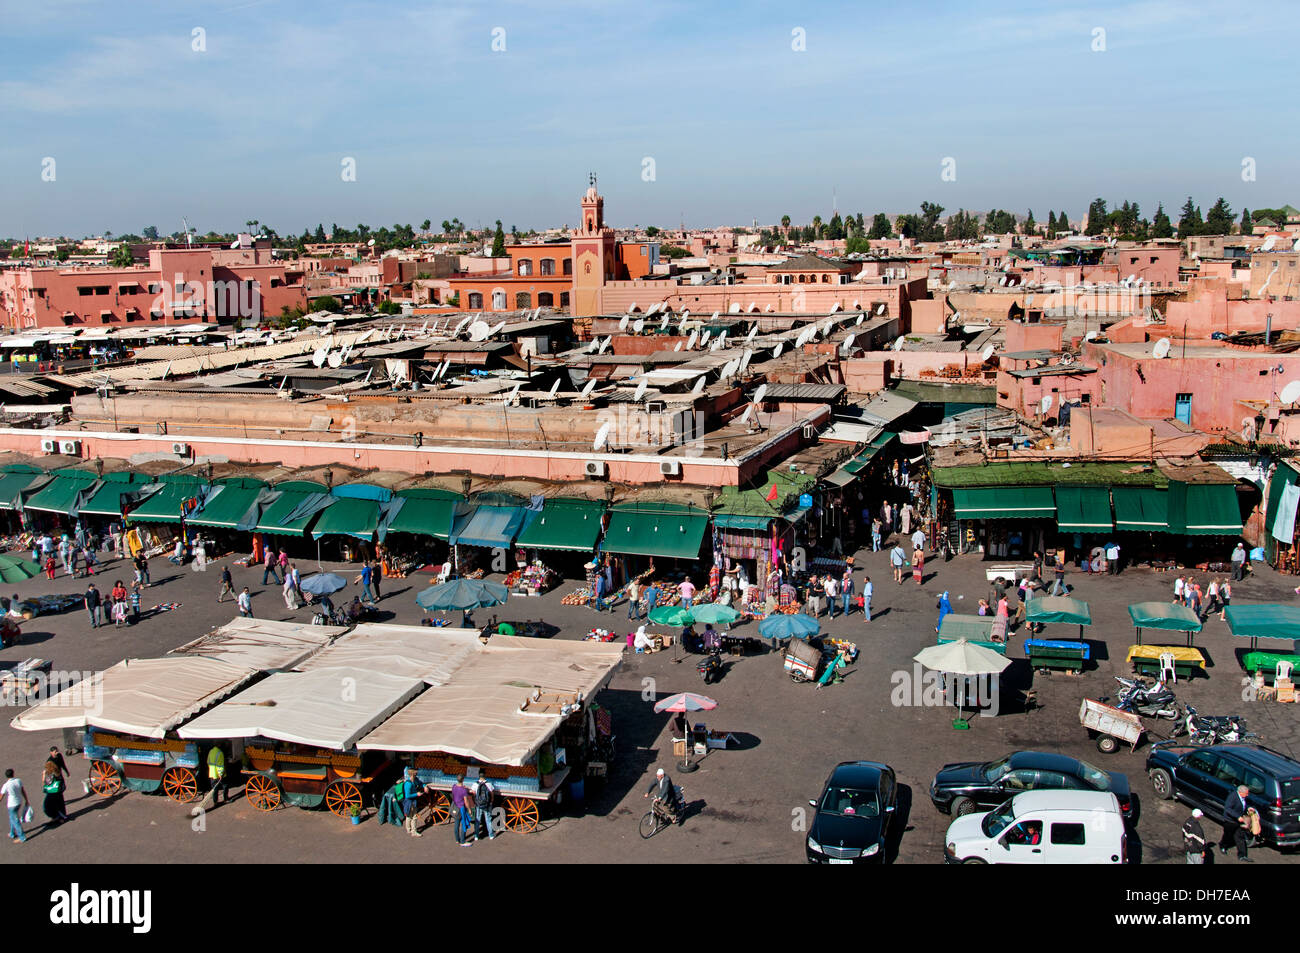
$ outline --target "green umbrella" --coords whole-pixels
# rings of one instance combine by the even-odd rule
[[[659,625],[682,626],[691,624],[694,620],[692,610],[677,606],[661,606],[652,610],[649,615],[650,621]]]
[[[14,583],[33,578],[40,575],[41,571],[38,565],[30,560],[7,554],[0,554],[0,581],[7,583]]]
[[[694,607],[690,610],[695,622],[730,625],[740,618],[740,613],[731,607],[714,603]]]

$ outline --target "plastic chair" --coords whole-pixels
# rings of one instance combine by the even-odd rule
[[[451,562],[445,562],[442,566],[436,580],[439,583],[446,582],[451,572]]]
[[[1275,681],[1279,679],[1290,679],[1293,669],[1293,663],[1285,660],[1279,660],[1276,665],[1275,677]]]
[[[1160,653],[1159,661],[1161,672],[1161,681],[1177,682],[1177,678],[1175,668],[1175,659],[1173,653],[1168,652]]]

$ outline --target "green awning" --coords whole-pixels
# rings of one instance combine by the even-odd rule
[[[702,511],[679,504],[667,503],[638,503],[613,508],[610,512],[609,524],[602,546],[602,550],[625,555],[642,555],[686,559],[698,559],[709,519]]]
[[[1056,515],[1056,506],[1051,487],[1040,486],[958,488],[953,490],[955,517],[959,519],[1050,519]]]
[[[142,492],[151,481],[145,474],[132,474],[124,478],[122,474],[117,473],[106,476],[100,486],[91,490],[82,502],[77,515],[88,515],[118,517],[122,516],[124,498],[133,496]]]
[[[449,539],[453,545],[469,545],[490,548],[507,548],[512,546],[529,514],[523,506],[479,504],[456,517]]]
[[[302,535],[308,526],[318,514],[319,510],[294,519],[290,518],[296,509],[317,493],[303,490],[286,490],[275,500],[267,505],[261,516],[255,529],[259,532],[283,535]]]
[[[166,484],[147,498],[128,514],[128,522],[137,522],[180,523],[182,511],[193,507],[187,506],[189,501],[195,501],[202,496],[202,485],[182,482],[172,482]]]
[[[260,493],[265,489],[264,485],[219,484],[215,487],[202,508],[188,520],[190,525],[226,529],[234,529],[252,509]]]
[[[1055,491],[1058,529],[1065,532],[1096,533],[1109,532],[1114,527],[1111,514],[1110,491],[1108,487],[1058,486]]]
[[[84,479],[65,476],[57,477],[44,487],[32,495],[24,504],[24,509],[46,512],[50,512],[68,516],[75,505],[81,492],[91,487],[96,482],[93,474]]]
[[[716,527],[727,529],[735,529],[751,531],[759,531],[766,530],[772,521],[773,517],[767,516],[741,515],[735,514],[715,514],[713,520]]]
[[[603,503],[593,501],[556,499],[545,502],[541,513],[519,533],[517,543],[520,547],[529,548],[594,552],[601,529],[601,520],[605,507]]]
[[[13,509],[19,493],[39,479],[44,479],[43,474],[27,472],[7,472],[0,476],[0,509],[9,510]]]
[[[314,540],[327,535],[345,535],[368,541],[372,541],[378,526],[380,504],[373,500],[353,498],[340,498],[322,511],[311,533]]]
[[[457,504],[463,501],[463,497],[448,491],[426,495],[424,491],[414,491],[410,494],[400,492],[397,497],[404,500],[396,514],[388,522],[387,531],[423,535],[445,540],[449,538]]]
[[[1225,610],[1226,621],[1233,636],[1253,639],[1262,638],[1289,640],[1300,639],[1300,607],[1280,604],[1233,604]]]
[[[1135,627],[1189,632],[1200,632],[1203,625],[1191,608],[1167,602],[1154,601],[1130,605],[1128,611]]]
[[[943,619],[938,636],[941,641],[955,641],[963,638],[970,642],[991,641],[994,620],[992,617],[949,612]]]
[[[1178,521],[1186,535],[1236,536],[1242,533],[1242,523],[1235,484],[1186,484],[1182,512]],[[1175,521],[1171,513],[1171,525]]]
[[[1086,602],[1063,596],[1043,596],[1029,600],[1026,607],[1026,622],[1039,624],[1056,623],[1066,623],[1082,625],[1091,625],[1090,608]]]
[[[1112,487],[1116,530],[1154,532],[1168,532],[1168,490],[1150,488],[1121,487]]]

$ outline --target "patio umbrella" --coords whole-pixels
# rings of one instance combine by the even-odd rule
[[[464,611],[503,604],[508,600],[508,591],[504,585],[488,581],[462,578],[427,587],[416,596],[416,603],[426,610],[439,611],[459,610]]]
[[[740,613],[731,607],[714,603],[694,607],[689,610],[695,621],[705,623],[730,625],[740,618]]]
[[[662,699],[653,706],[656,713],[667,712],[675,712],[680,713],[712,710],[717,707],[717,702],[709,697],[689,692],[683,692]],[[696,769],[697,765],[690,760],[690,733],[686,730],[686,752],[684,760],[678,767],[682,771],[688,773]]]
[[[1010,660],[990,649],[972,643],[963,638],[955,641],[925,648],[914,656],[914,660],[930,670],[965,678],[976,676],[1000,674],[1010,664]],[[954,727],[969,727],[963,717],[954,722]],[[963,692],[959,705],[964,709],[965,693]]]
[[[33,578],[40,574],[41,570],[36,563],[20,557],[2,553],[0,557],[0,581],[7,583],[13,583]]]
[[[816,635],[820,630],[820,624],[812,617],[802,614],[773,615],[760,622],[758,628],[760,635],[775,640]]]
[[[307,577],[300,582],[302,591],[318,596],[326,596],[345,588],[348,582],[342,577],[333,573],[317,573]]]
[[[683,626],[692,624],[695,620],[693,610],[684,608],[680,606],[661,606],[651,610],[649,618],[652,623],[663,625]]]

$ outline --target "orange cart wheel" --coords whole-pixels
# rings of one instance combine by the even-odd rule
[[[263,774],[257,774],[250,777],[245,786],[245,796],[256,809],[262,811],[273,811],[280,805],[282,796],[279,784],[275,779]]]
[[[192,801],[198,797],[198,784],[195,774],[190,769],[183,767],[171,767],[164,772],[162,780],[162,787],[165,794],[171,799],[181,803]]]
[[[363,798],[361,788],[353,781],[335,781],[328,786],[325,792],[325,804],[330,811],[339,817],[350,817],[353,807],[361,808],[363,804]]]
[[[505,826],[512,831],[527,833],[537,830],[540,822],[540,810],[537,802],[528,798],[514,797],[507,797],[505,803]]]
[[[116,766],[110,762],[96,760],[91,762],[89,783],[92,791],[98,795],[104,797],[112,796],[120,792],[123,786],[122,777]]]
[[[449,822],[452,817],[452,806],[450,798],[446,792],[435,791],[431,793],[429,824],[434,825],[441,825]]]

